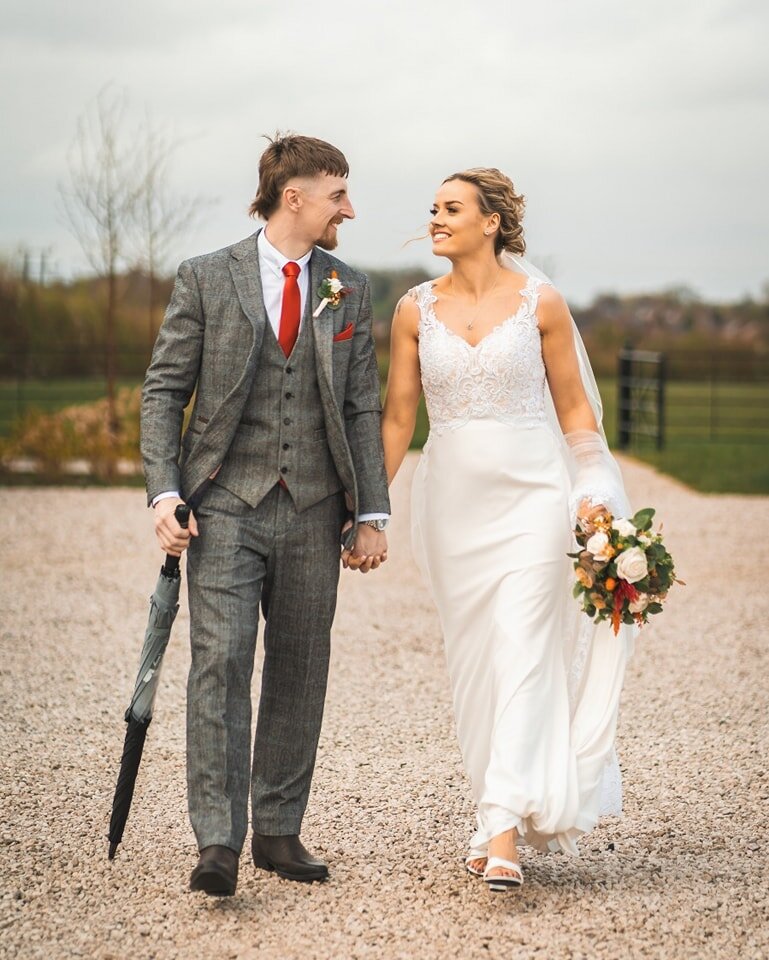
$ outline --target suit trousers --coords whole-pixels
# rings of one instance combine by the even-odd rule
[[[210,486],[196,512],[200,534],[190,542],[187,562],[192,656],[187,698],[187,771],[189,812],[199,849],[218,843],[239,852],[246,838],[249,783],[251,787],[252,824],[254,832],[270,835],[299,834],[309,794],[323,714],[330,652],[330,633],[335,611],[340,565],[340,531],[346,515],[343,493],[337,493],[298,513],[288,491],[277,484],[255,508],[215,483]],[[252,709],[251,690],[260,605],[265,619],[263,672],[252,764],[250,750]]]

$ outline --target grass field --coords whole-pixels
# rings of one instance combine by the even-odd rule
[[[666,447],[659,451],[647,440],[624,451],[704,492],[723,492],[769,494],[769,384],[718,384],[714,390],[707,382],[672,382],[667,387]],[[32,407],[49,411],[77,403],[87,403],[104,396],[103,380],[96,378],[27,381],[21,390],[15,382],[0,381],[0,437],[8,436],[19,413]],[[616,443],[616,381],[607,379],[599,383],[604,404],[604,426],[611,446]],[[413,446],[419,448],[424,442],[429,428],[423,401],[420,406]],[[136,379],[119,380],[119,386],[136,386]]]
[[[658,451],[650,439],[635,442],[625,453],[636,457],[702,492],[769,494],[769,383],[718,383],[714,389],[708,382],[669,382],[666,389],[666,435],[664,448]],[[616,380],[600,380],[599,387],[604,404],[604,426],[610,445],[615,446],[617,441],[616,412],[617,393]]]

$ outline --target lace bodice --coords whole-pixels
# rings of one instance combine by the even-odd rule
[[[422,381],[431,429],[436,434],[461,426],[472,419],[493,418],[518,425],[538,425],[546,421],[545,404],[545,371],[536,312],[540,285],[545,282],[531,276],[521,292],[521,303],[516,312],[496,327],[474,347],[438,320],[433,306],[437,299],[430,280],[410,290],[419,307],[419,354]]]

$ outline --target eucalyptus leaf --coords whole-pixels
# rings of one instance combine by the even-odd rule
[[[644,508],[637,512],[632,519],[632,522],[640,532],[646,532],[651,528],[654,515],[656,511],[652,508]]]

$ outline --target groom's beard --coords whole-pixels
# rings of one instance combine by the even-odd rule
[[[316,245],[322,249],[329,251],[336,249],[338,242],[337,230],[335,226],[331,224],[329,224],[324,233],[316,242]]]

